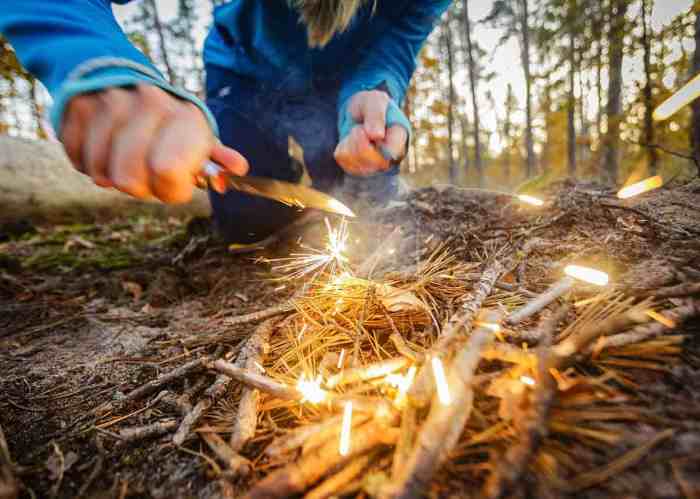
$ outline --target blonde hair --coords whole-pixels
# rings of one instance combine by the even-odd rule
[[[310,47],[324,47],[335,35],[345,31],[360,8],[369,1],[376,2],[376,0],[289,0],[292,6],[299,11],[303,22],[307,26],[308,42]]]

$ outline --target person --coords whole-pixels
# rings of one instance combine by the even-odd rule
[[[303,173],[289,157],[288,142],[290,135],[302,146],[306,167],[315,187],[328,192],[343,184],[343,190],[375,200],[388,199],[396,192],[398,165],[385,159],[376,146],[383,145],[395,159],[405,156],[412,127],[400,108],[421,47],[450,2],[444,0],[234,0],[215,8],[213,24],[205,41],[203,54],[206,73],[206,104],[163,77],[146,57],[131,44],[114,19],[110,0],[4,0],[0,7],[0,32],[9,40],[23,65],[46,85],[53,98],[50,120],[74,167],[100,186],[115,188],[138,198],[155,197],[169,204],[190,200],[194,178],[208,158],[235,174],[262,176],[297,182]],[[209,192],[215,224],[228,242],[252,243],[268,236],[297,217],[298,211],[276,202],[236,192]]]

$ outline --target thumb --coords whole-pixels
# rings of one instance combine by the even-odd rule
[[[248,162],[245,157],[235,150],[217,142],[212,148],[210,155],[211,159],[231,173],[239,176],[243,176],[247,174],[249,170]]]
[[[400,161],[405,157],[407,148],[408,132],[402,125],[392,125],[387,131],[386,135],[385,146],[395,159],[396,161]]]
[[[370,141],[380,141],[385,138],[386,130],[386,113],[389,101],[385,93],[372,91],[360,94],[362,97],[357,104],[357,108],[354,114],[355,120],[361,123]]]

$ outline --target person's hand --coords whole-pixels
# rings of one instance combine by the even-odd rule
[[[386,127],[386,113],[390,100],[389,95],[382,91],[374,90],[358,92],[351,99],[349,103],[349,111],[353,119],[358,125],[353,127],[349,135],[342,140],[335,149],[334,157],[343,170],[351,175],[362,176],[368,176],[379,172],[388,170],[391,166],[390,161],[384,158],[376,146],[382,143],[397,161],[405,157],[408,133],[403,126],[397,125]]]
[[[69,158],[77,170],[91,177],[96,184],[103,187],[112,187],[138,198],[155,197],[167,203],[186,202],[191,198],[195,179],[206,160],[210,158],[234,174],[245,175],[249,169],[246,159],[236,151],[220,144],[213,134],[203,112],[193,104],[177,98],[153,85],[139,85],[131,89],[111,88],[94,93],[80,95],[71,99],[64,113],[60,137]]]

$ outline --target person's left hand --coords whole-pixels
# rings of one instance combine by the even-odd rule
[[[388,170],[391,166],[391,162],[383,157],[377,148],[378,144],[383,144],[396,160],[400,161],[405,155],[408,136],[407,130],[402,125],[393,125],[386,128],[386,114],[390,99],[389,95],[385,92],[377,90],[357,92],[349,101],[349,110],[353,119],[358,125],[354,126],[349,135],[342,140],[335,149],[334,158],[347,174],[359,176],[369,176],[379,172]]]

